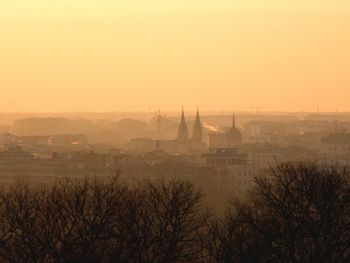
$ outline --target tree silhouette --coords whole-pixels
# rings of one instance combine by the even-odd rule
[[[2,191],[0,195],[1,204],[0,211],[0,233],[2,238],[0,242],[0,262],[184,262],[195,261],[201,258],[203,252],[201,240],[208,218],[208,214],[201,204],[202,196],[190,183],[178,180],[146,182],[134,187],[121,183],[115,176],[107,179],[64,180],[50,186],[29,186],[25,184],[19,184]]]
[[[117,177],[99,178],[86,178],[82,180],[65,179],[51,185],[29,185],[21,183],[0,190],[0,262],[157,262],[285,262],[350,262],[350,191],[349,174],[347,170],[333,167],[321,167],[311,163],[286,163],[270,169],[265,176],[256,178],[255,186],[250,192],[247,199],[231,203],[225,217],[221,218],[213,218],[203,204],[203,195],[189,182],[177,179],[144,181],[136,185],[130,185],[120,182]]]
[[[178,180],[165,181],[164,179],[156,182],[147,181],[128,192],[125,215],[122,219],[121,224],[124,235],[127,239],[127,243],[125,262],[193,262],[198,260],[203,257],[203,248],[201,240],[206,228],[209,215],[202,205],[202,196],[199,192],[194,190],[194,186],[190,183]]]
[[[224,220],[212,232],[217,232],[216,237],[209,248],[216,247],[211,254],[218,262],[350,262],[350,195],[349,174],[346,169],[338,169],[334,167],[320,167],[312,163],[281,164],[274,168],[270,169],[267,175],[256,179],[256,185],[245,203],[234,203]]]

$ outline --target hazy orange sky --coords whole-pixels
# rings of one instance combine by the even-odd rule
[[[318,104],[323,111],[350,111],[350,0],[95,0],[0,0],[0,111],[86,111],[151,110],[156,109],[171,110],[180,109],[181,105],[193,111],[198,104],[204,110],[217,110],[224,109],[249,110],[257,106],[264,110],[316,110]]]

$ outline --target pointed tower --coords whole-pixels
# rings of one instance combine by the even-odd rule
[[[237,129],[235,119],[235,112],[233,112],[232,126],[227,133],[226,136],[227,145],[230,147],[234,147],[241,144],[242,142],[242,136],[239,130]]]
[[[182,112],[181,119],[178,129],[178,138],[176,139],[181,140],[183,141],[188,139],[188,130],[187,125],[185,119],[183,106],[182,108]]]
[[[193,141],[197,143],[201,143],[203,138],[202,125],[200,119],[198,107],[197,106],[197,111],[195,123],[193,129]]]
[[[234,110],[233,112],[232,121],[232,128],[236,128],[235,114]]]

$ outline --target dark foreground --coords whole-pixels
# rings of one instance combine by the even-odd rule
[[[282,164],[272,169],[264,176],[256,179],[255,186],[243,201],[234,201],[227,205],[226,217],[218,217],[206,208],[204,197],[191,183],[181,180],[169,180],[145,181],[137,185],[126,184],[114,177],[101,179],[65,180],[46,186],[20,184],[2,189],[0,196],[0,262],[254,262],[350,262],[350,193],[349,174],[346,169],[322,167],[312,164],[300,163],[296,164]]]

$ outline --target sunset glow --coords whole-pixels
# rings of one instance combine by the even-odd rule
[[[0,2],[0,111],[124,111],[158,109],[177,110],[182,106],[194,108],[197,104],[204,110],[236,109],[241,110],[251,110],[255,107],[268,110],[314,111],[319,106],[321,111],[350,111],[350,1],[313,0],[309,1],[237,0],[195,0],[191,1],[137,0],[91,0],[87,1],[21,0],[12,0]]]

